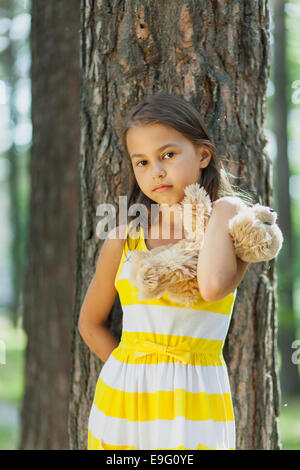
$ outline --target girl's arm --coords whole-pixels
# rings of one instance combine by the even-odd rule
[[[213,203],[213,209],[204,236],[203,244],[199,252],[197,275],[200,293],[204,300],[209,301],[217,301],[234,291],[243,279],[248,264],[236,257],[233,241],[229,233],[228,226],[229,220],[239,211],[239,202],[233,197],[225,197],[219,199]]]
[[[117,293],[114,284],[115,277],[120,263],[124,243],[124,239],[118,238],[117,228],[112,230],[108,235],[101,248],[97,263],[96,271],[87,291],[81,309],[78,324],[78,329],[82,338],[89,348],[105,363],[113,350],[118,346],[119,342],[105,325],[106,321],[114,303]]]

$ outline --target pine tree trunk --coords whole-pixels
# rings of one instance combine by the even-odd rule
[[[79,53],[80,5],[78,0],[69,0],[67,6],[65,0],[53,0],[49,2],[33,0],[31,41],[32,53],[32,106],[33,138],[30,171],[31,189],[27,268],[24,297],[24,326],[28,339],[26,354],[26,381],[22,412],[22,424],[21,449],[69,449],[68,426],[68,417],[71,377],[71,354],[75,275],[76,267],[76,232],[78,228],[79,184],[78,160],[80,139],[79,124],[79,88],[80,82]]]
[[[109,2],[81,0],[81,64],[82,68],[81,131],[81,185],[80,224],[78,250],[78,270],[75,313],[73,380],[70,420],[71,448],[84,450],[87,445],[87,422],[98,374],[103,364],[85,345],[77,330],[78,317],[84,296],[95,269],[95,264],[101,245],[95,231],[97,223],[96,210],[98,204],[112,202],[117,207],[119,194],[127,194],[127,176],[119,139],[119,125],[129,109],[146,94],[160,91],[181,94],[198,108],[210,128],[220,154],[228,157],[228,167],[231,172],[242,177],[240,183],[242,187],[252,190],[261,204],[272,205],[271,175],[271,161],[263,151],[265,143],[263,128],[266,109],[266,90],[269,71],[269,16],[267,2],[201,1],[152,2],[148,1]],[[277,355],[276,290],[275,261],[250,266],[242,284],[239,288],[228,339],[225,346],[224,355],[228,365],[235,408],[237,431],[237,449],[279,449],[278,422],[280,393],[279,389]],[[122,314],[118,301],[109,316],[110,329],[120,338]]]

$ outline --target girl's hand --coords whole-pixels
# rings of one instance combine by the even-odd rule
[[[237,197],[231,196],[225,196],[218,199],[212,203],[213,210],[217,208],[219,212],[220,210],[220,214],[224,214],[227,217],[231,215],[231,217],[232,217],[237,214],[241,206],[241,202],[240,201]]]

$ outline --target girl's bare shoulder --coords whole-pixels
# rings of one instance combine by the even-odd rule
[[[121,225],[114,227],[108,234],[106,239],[117,240],[122,244],[126,238],[127,234],[127,224],[120,224]]]
[[[109,265],[109,269],[117,270],[121,258],[126,236],[126,225],[119,225],[110,230],[106,237],[102,246],[99,254],[96,273],[98,272],[99,263],[103,269],[103,263]]]

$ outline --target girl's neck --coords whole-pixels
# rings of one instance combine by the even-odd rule
[[[160,239],[183,239],[183,227],[182,218],[180,212],[177,207],[163,206],[165,207],[160,206],[158,213],[152,222],[151,227],[151,233]],[[149,236],[152,238],[152,235]]]

